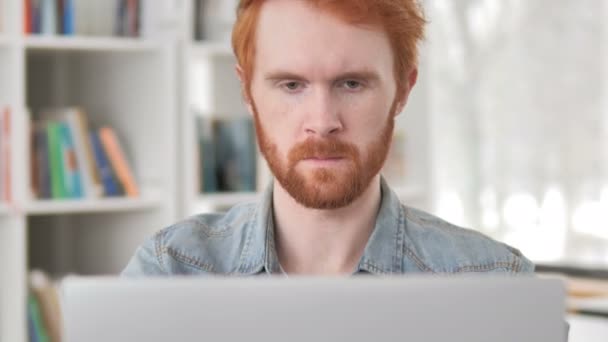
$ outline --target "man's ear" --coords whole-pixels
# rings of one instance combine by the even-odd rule
[[[400,96],[400,100],[397,105],[395,109],[395,116],[399,115],[403,110],[408,100],[410,94],[417,81],[418,75],[418,69],[415,67],[410,70],[407,78],[407,82],[406,86],[403,91],[404,91]]]
[[[246,87],[247,87],[244,74],[242,67],[238,64],[236,64],[235,69],[236,72],[240,82],[241,90],[241,94],[244,102],[250,115],[254,116],[253,115],[253,111],[252,100],[249,95],[250,94]]]

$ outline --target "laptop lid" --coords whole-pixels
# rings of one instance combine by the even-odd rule
[[[564,304],[565,292],[563,284],[558,280],[483,276],[470,278],[416,277],[373,278],[365,277],[323,279],[319,278],[157,278],[135,279],[100,278],[67,278],[62,285],[62,305],[64,313],[64,331],[67,342],[145,341],[150,342],[173,341],[316,341],[340,341],[361,342],[394,340],[434,342],[455,341],[482,342],[544,342],[565,341]]]

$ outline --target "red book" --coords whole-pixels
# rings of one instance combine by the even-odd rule
[[[33,33],[33,17],[32,0],[24,0],[24,32],[25,34],[29,34]]]

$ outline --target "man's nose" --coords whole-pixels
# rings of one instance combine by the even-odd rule
[[[339,109],[332,97],[330,90],[324,89],[318,89],[312,93],[307,107],[304,128],[307,135],[311,136],[326,137],[337,133],[343,130],[343,125],[340,116]]]

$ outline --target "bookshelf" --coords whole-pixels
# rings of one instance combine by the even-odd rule
[[[265,188],[270,179],[270,173],[258,150],[256,157],[256,170],[255,191],[250,192],[234,191],[236,192],[200,193],[200,187],[198,138],[196,128],[198,117],[216,119],[245,118],[249,116],[241,96],[240,85],[234,68],[235,61],[228,35],[224,34],[222,38],[212,37],[196,41],[194,32],[196,0],[185,1],[182,13],[184,26],[181,33],[182,49],[182,85],[184,86],[182,102],[182,146],[184,146],[182,165],[181,199],[180,206],[183,210],[182,215],[186,216],[225,209],[239,203],[255,200]],[[231,8],[223,14],[235,12]],[[226,4],[233,3],[236,7],[236,2],[229,0]]]
[[[29,270],[38,267],[55,278],[70,273],[89,275],[116,274],[122,270],[135,250],[147,236],[179,219],[177,206],[179,157],[178,140],[180,128],[176,38],[178,4],[144,0],[160,9],[156,21],[148,23],[148,27],[159,27],[143,38],[128,38],[97,35],[23,35],[23,1],[0,1],[6,11],[0,33],[0,107],[7,105],[11,108],[11,180],[13,200],[10,207],[0,202],[0,267],[3,271],[0,282],[0,341],[28,342],[26,301]],[[134,198],[118,197],[76,200],[38,200],[32,193],[30,158],[30,120],[36,118],[42,109],[77,106],[85,111],[91,127],[109,126],[114,129],[140,189],[140,195]],[[105,5],[108,0],[89,0],[87,4]]]

